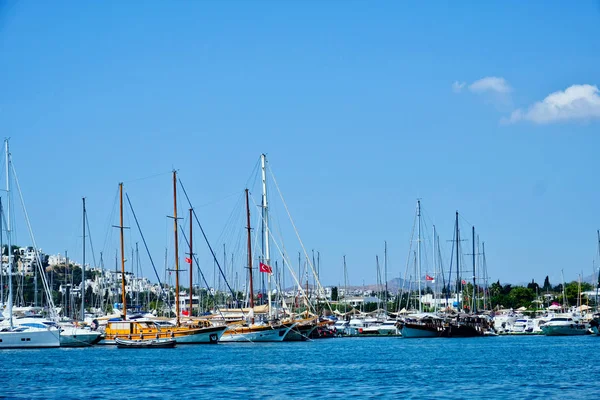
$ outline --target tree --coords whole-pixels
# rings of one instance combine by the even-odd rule
[[[331,300],[334,301],[338,301],[338,289],[337,287],[333,287],[331,293]]]
[[[532,289],[518,286],[511,290],[508,297],[511,303],[512,308],[526,307],[530,306],[535,297],[535,293]]]
[[[536,280],[532,279],[531,284],[530,282],[527,286],[527,288],[532,290],[534,293],[538,291],[539,289],[539,285],[534,281]]]
[[[549,278],[547,275],[544,281],[543,288],[541,288],[545,291],[549,291],[553,288],[552,287],[550,283]]]

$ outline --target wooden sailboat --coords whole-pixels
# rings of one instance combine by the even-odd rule
[[[252,267],[252,258],[251,235],[249,197],[248,189],[245,190],[247,218],[247,238],[248,260],[249,286],[249,304],[250,308],[248,317],[249,321],[240,322],[230,325],[221,338],[221,342],[279,342],[284,340],[296,323],[287,324],[277,323],[270,320],[264,323],[255,323],[254,310],[255,312],[254,301]],[[267,314],[271,315],[270,308]]]
[[[125,284],[124,228],[123,223],[123,184],[119,183],[120,201],[120,231],[121,253],[122,297],[123,309],[122,318],[118,320],[109,320],[106,327],[105,338],[100,344],[116,344],[116,338],[132,340],[153,338],[158,339],[174,338],[178,343],[195,344],[205,343],[216,344],[227,327],[223,326],[215,326],[208,320],[191,321],[183,325],[180,320],[179,285],[179,270],[177,216],[177,203],[176,190],[177,182],[176,171],[173,171],[174,211],[175,256],[176,298],[176,314],[175,323],[149,319],[139,320],[126,320],[127,310]]]

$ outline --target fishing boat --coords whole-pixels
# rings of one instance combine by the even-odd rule
[[[142,340],[150,338],[158,340],[163,339],[176,339],[178,343],[193,344],[217,344],[227,326],[217,326],[206,320],[198,320],[184,324],[180,322],[180,311],[179,290],[176,290],[176,311],[175,322],[166,326],[150,319],[127,320],[127,310],[125,280],[124,228],[123,223],[123,184],[119,183],[120,199],[120,224],[121,258],[121,274],[122,278],[121,287],[123,309],[121,318],[112,319],[108,321],[105,330],[105,337],[99,344],[117,344],[117,339],[134,340]],[[178,252],[177,207],[176,187],[177,183],[176,171],[173,171],[174,211],[175,257],[175,275],[176,283],[175,287],[179,288],[179,259]]]
[[[174,339],[145,339],[129,340],[117,338],[116,341],[117,348],[174,348],[178,342]]]
[[[9,146],[8,139],[5,140],[6,172],[6,179],[7,218],[4,218],[4,213],[0,211],[0,230],[6,228],[7,245],[8,253],[8,300],[2,325],[0,325],[0,349],[15,348],[35,348],[60,347],[60,331],[55,327],[41,324],[34,326],[21,325],[13,316],[13,297],[12,278],[15,259],[12,249],[11,242],[11,196],[10,187],[12,163],[12,157],[9,151]],[[53,311],[54,307],[45,275],[41,274],[42,281],[50,309]],[[37,250],[35,250],[37,261],[37,267],[42,265]]]

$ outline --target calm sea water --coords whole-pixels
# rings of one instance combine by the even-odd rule
[[[366,398],[472,399],[493,398],[593,398],[600,394],[600,387],[597,382],[600,372],[597,352],[600,347],[600,337],[494,337],[463,339],[341,338],[327,339],[301,343],[245,343],[210,345],[182,345],[174,349],[118,349],[114,347],[99,347],[79,349],[0,350],[0,398],[85,398],[112,399],[155,398],[344,398],[355,396]]]

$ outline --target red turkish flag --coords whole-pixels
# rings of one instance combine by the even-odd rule
[[[259,267],[259,271],[261,272],[268,273],[272,273],[272,268],[268,265],[261,262],[260,261]]]
[[[434,278],[428,275],[426,275],[426,281],[434,281]]]
[[[192,262],[192,260],[191,259],[186,257],[185,260],[186,263],[191,264]]]

